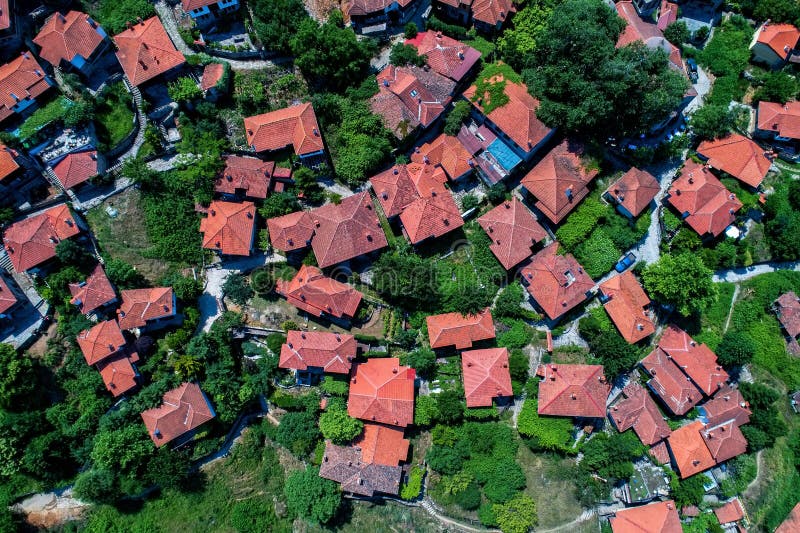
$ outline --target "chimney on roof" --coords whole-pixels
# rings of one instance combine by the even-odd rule
[[[706,437],[710,439],[713,439],[714,437],[713,431],[709,431],[706,433]]]
[[[58,243],[58,239],[56,237],[52,236],[50,236],[49,239],[50,242],[54,244],[56,244]]]
[[[23,52],[22,55],[25,60],[31,59],[30,58],[27,52]]]
[[[108,345],[109,351],[114,351],[115,349],[114,345],[112,344],[110,344]]]
[[[131,27],[131,23],[130,21],[126,21],[125,25],[127,29],[130,29]]]
[[[572,395],[571,393],[571,398],[572,400],[576,400],[577,398],[577,396],[573,393]]]
[[[426,155],[423,156],[423,161],[425,164],[429,164],[430,162],[429,157]]]
[[[562,306],[565,307],[567,306],[567,301],[565,300],[562,301]]]
[[[467,361],[467,367],[469,367],[473,366],[473,364],[470,360],[468,363]]]
[[[565,194],[567,198],[570,202],[574,199],[573,198],[572,186],[570,186],[565,190]]]
[[[319,131],[315,126],[312,131],[314,136],[320,137],[319,136]]]
[[[301,337],[302,339],[306,339],[306,334],[303,332],[301,332]]]
[[[373,240],[373,238],[371,234],[369,232],[366,236],[367,241],[372,242]]]
[[[215,208],[214,210],[213,208],[209,210],[209,212],[211,216],[215,216],[216,214]]]
[[[382,191],[381,196],[383,200],[388,200],[388,193],[386,191]]]
[[[464,60],[465,58],[463,51],[464,50],[459,50],[458,52],[458,56],[460,60]]]
[[[232,175],[228,174],[225,176],[227,181],[232,182]]]
[[[248,217],[246,218],[252,219],[253,217],[253,213],[249,211],[248,211],[246,215]]]
[[[695,458],[692,462],[692,465],[695,466],[699,465],[700,463],[700,461],[696,459]]]
[[[97,157],[96,152],[91,152],[90,154],[90,158],[93,160],[97,160]]]
[[[162,436],[160,429],[155,429],[154,434],[155,437],[157,438],[161,438]]]
[[[390,84],[388,79],[384,79],[382,82],[383,86],[387,88],[388,88]]]
[[[393,374],[397,374],[398,373],[398,369],[397,367],[393,367],[392,372]]]

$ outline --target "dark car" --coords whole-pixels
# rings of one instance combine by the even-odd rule
[[[692,83],[696,83],[698,79],[698,69],[696,61],[691,58],[686,60],[687,71],[690,79]]]
[[[615,266],[615,270],[618,272],[622,272],[634,264],[636,260],[636,256],[631,252],[630,252],[624,256],[619,260]]]

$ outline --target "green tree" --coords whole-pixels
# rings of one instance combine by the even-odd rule
[[[418,375],[425,377],[431,377],[436,369],[436,354],[430,349],[425,347],[421,347],[407,353],[401,357],[401,364],[410,366],[415,369]]]
[[[133,268],[133,266],[123,260],[114,258],[105,261],[105,271],[107,276],[114,286],[121,290],[126,289],[132,289],[145,287],[147,282],[143,276]]]
[[[37,380],[31,359],[24,354],[18,352],[12,345],[0,343],[0,408],[11,410],[16,410],[28,404],[18,401],[30,397],[36,388]]]
[[[706,478],[701,475],[695,475],[681,481],[674,472],[670,471],[670,487],[672,492],[672,496],[679,508],[686,506],[697,505],[702,502],[705,491],[704,485]]]
[[[189,101],[202,97],[202,91],[194,80],[189,77],[182,77],[168,84],[168,93],[171,99],[176,102]]]
[[[412,22],[407,23],[404,28],[404,37],[407,39],[414,39],[418,34],[418,29],[416,23]]]
[[[411,45],[407,45],[402,43],[397,43],[391,48],[389,60],[392,65],[399,66],[415,65],[420,67],[424,65],[426,61],[426,55],[418,55],[417,48]]]
[[[744,365],[750,362],[757,348],[756,343],[748,333],[733,331],[728,331],[724,335],[716,350],[719,363],[726,367],[736,367]]]
[[[287,501],[287,508],[291,514],[307,520],[323,524],[331,520],[336,514],[341,502],[341,494],[338,485],[332,481],[319,476],[319,469],[309,467],[305,470],[296,471],[289,475],[285,484],[284,491]]]
[[[304,199],[311,203],[319,203],[323,202],[325,197],[324,190],[319,183],[315,174],[312,170],[306,167],[299,167],[292,175],[297,190],[303,193]]]
[[[471,106],[469,102],[460,98],[447,115],[445,120],[444,131],[447,135],[454,136],[458,134],[464,122],[469,118],[470,114]]]
[[[115,477],[112,471],[105,469],[90,469],[79,474],[74,485],[74,494],[79,499],[95,503],[112,503],[120,496]]]
[[[135,474],[145,465],[153,450],[153,446],[142,425],[128,425],[121,429],[100,432],[95,438],[91,456],[95,466],[100,469],[105,469],[113,472],[117,471],[126,474]]]
[[[315,416],[306,412],[289,412],[281,419],[281,423],[278,427],[275,437],[276,442],[284,446],[297,456],[304,456],[312,451],[320,434]]]
[[[800,16],[800,7],[794,0],[760,0],[751,2],[754,6],[753,15],[757,20],[761,21],[770,20],[774,22],[783,22],[796,24]]]
[[[677,256],[667,255],[662,255],[658,262],[650,265],[642,272],[642,280],[649,295],[654,299],[666,304],[674,306],[681,315],[688,316],[695,311],[703,309],[717,297],[717,290],[712,281],[712,272],[704,266],[699,256],[691,254],[682,254]]]
[[[56,246],[55,252],[58,259],[65,265],[73,265],[82,267],[86,264],[87,258],[87,253],[83,247],[72,239],[60,240]]]
[[[246,276],[237,273],[233,273],[228,275],[222,287],[223,294],[239,305],[244,305],[253,297],[254,292],[248,281]]]
[[[758,102],[763,101],[785,103],[790,100],[794,99],[798,91],[798,84],[794,77],[782,71],[777,72],[770,72],[764,75],[763,85],[758,88],[753,96],[753,101]]]
[[[102,1],[92,3],[98,8],[93,13],[96,18],[102,25],[105,31],[112,35],[122,32],[126,29],[126,24],[136,21],[139,17],[146,19],[156,14],[152,3],[147,0],[102,0]]]
[[[462,398],[462,393],[456,390],[451,389],[441,392],[436,396],[438,413],[437,419],[446,424],[452,424],[461,420],[463,416],[465,407]]]
[[[339,408],[329,408],[319,417],[319,426],[323,436],[327,439],[331,440],[334,444],[347,444],[360,435],[363,429],[363,422],[349,416],[346,410]]]
[[[167,447],[162,447],[151,457],[146,466],[145,478],[147,482],[152,484],[157,485],[163,489],[179,489],[189,475],[192,466],[191,457],[187,452],[171,450]]]
[[[298,0],[251,0],[247,3],[253,14],[253,27],[258,38],[267,49],[285,53],[291,53],[291,39],[296,29],[301,23],[309,18],[302,1]]]
[[[524,493],[520,493],[505,504],[493,504],[493,512],[500,528],[503,533],[526,533],[534,527],[538,521],[538,516],[535,502],[531,497]]]
[[[693,113],[689,119],[689,123],[695,135],[702,139],[713,139],[723,137],[735,129],[737,124],[737,111],[724,105],[709,104],[702,107]]]
[[[678,47],[682,47],[682,45],[690,40],[691,34],[689,29],[684,21],[676,21],[667,26],[664,31],[664,36],[669,42]]]
[[[271,194],[259,209],[259,215],[266,219],[272,218],[288,214],[300,210],[301,207],[297,199],[293,194],[285,192]]]
[[[438,408],[436,400],[431,396],[419,396],[416,400],[415,405],[414,420],[414,424],[420,426],[429,426],[435,421],[438,416]]]
[[[561,4],[561,0],[538,0],[533,2],[528,2],[514,17],[513,27],[506,29],[498,39],[498,49],[503,60],[515,69],[520,70],[531,67],[535,67],[535,53],[538,42],[545,30],[549,19],[555,7]]]

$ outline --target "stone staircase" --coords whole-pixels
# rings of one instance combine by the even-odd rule
[[[65,189],[55,174],[53,170],[50,166],[46,166],[43,173],[47,181],[64,195],[68,197],[73,203],[77,207],[79,208],[80,202],[75,194],[71,190]]]
[[[14,272],[14,269],[11,261],[6,251],[3,247],[0,247],[0,267],[10,274]]]

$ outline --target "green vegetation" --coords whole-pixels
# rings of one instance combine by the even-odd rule
[[[467,100],[459,99],[447,115],[445,119],[444,133],[454,136],[457,135],[460,130],[463,123],[469,118],[471,106]]]
[[[633,368],[644,355],[644,351],[641,347],[629,344],[620,334],[602,307],[595,307],[590,309],[588,315],[580,320],[579,325],[581,335],[589,345],[591,352],[604,367],[604,371],[607,377],[612,380],[620,374]]]
[[[94,111],[92,103],[84,99],[69,100],[63,95],[35,110],[19,128],[19,140],[25,141],[34,136],[41,130],[50,125],[61,125],[65,127],[74,127],[85,123],[92,119]]]
[[[508,101],[508,97],[505,93],[505,89],[506,83],[517,83],[521,82],[521,77],[508,65],[501,63],[487,64],[477,77],[475,82],[476,90],[474,95],[471,100],[482,107],[484,114],[490,114],[493,110],[505,105]]]
[[[341,502],[341,493],[337,484],[319,476],[319,470],[308,466],[306,470],[294,472],[287,477],[284,491],[286,496],[288,510],[293,515],[316,523],[325,523],[331,520],[335,515]]]
[[[645,289],[651,298],[665,304],[674,306],[681,315],[688,316],[693,312],[703,308],[717,297],[717,290],[712,281],[712,272],[705,267],[698,256],[686,253],[678,256],[662,255],[658,262],[647,266],[642,273],[642,278]]]
[[[537,411],[538,401],[533,398],[527,398],[518,417],[518,430],[524,441],[530,448],[536,451],[556,451],[562,453],[575,453],[572,444],[573,439],[572,435],[574,428],[570,419],[561,417],[545,418],[539,417]]]
[[[121,81],[107,87],[105,91],[97,99],[95,122],[99,142],[108,149],[114,147],[130,134],[134,126],[134,114],[132,108],[132,98]]]
[[[392,65],[400,66],[413,65],[421,67],[426,63],[426,56],[418,54],[416,47],[397,42],[391,49],[389,60]]]
[[[121,32],[126,29],[126,23],[135,23],[139,17],[146,19],[151,17],[156,14],[153,4],[145,0],[82,0],[83,10],[87,12],[102,25],[105,31],[110,35],[114,35]]]
[[[319,419],[319,424],[320,430],[324,438],[330,440],[335,444],[344,445],[350,442],[362,433],[363,427],[363,423],[359,420],[353,418],[348,415],[345,405],[340,402],[331,402],[325,412],[323,412]]]
[[[408,479],[401,487],[400,493],[400,497],[405,500],[413,500],[417,498],[421,492],[423,479],[425,472],[420,466],[415,465],[411,470],[409,474]]]
[[[249,282],[247,276],[236,273],[232,273],[226,278],[221,290],[225,296],[231,299],[235,303],[241,306],[245,305],[254,295],[254,291]]]
[[[631,429],[623,433],[598,433],[584,443],[582,450],[584,457],[578,466],[577,489],[580,501],[585,505],[590,505],[607,499],[611,489],[617,481],[629,479],[634,474],[633,461],[645,454],[647,449],[641,442]]]
[[[176,102],[188,101],[196,99],[202,96],[202,91],[194,80],[187,76],[179,78],[175,81],[168,84],[168,93],[171,99]]]
[[[553,10],[561,4],[562,0],[538,0],[525,3],[523,8],[516,13],[513,19],[513,26],[505,31],[497,40],[499,53],[504,61],[519,71],[536,66],[533,61],[537,45],[544,32]]]

